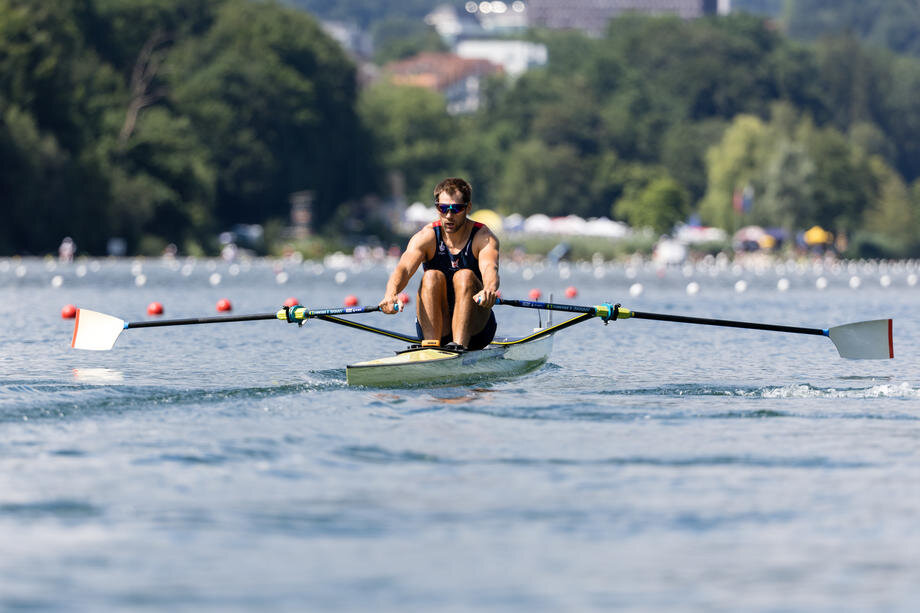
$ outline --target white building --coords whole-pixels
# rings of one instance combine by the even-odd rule
[[[457,44],[455,53],[462,57],[472,59],[484,59],[503,67],[505,73],[514,78],[531,68],[546,65],[548,57],[546,45],[524,41],[514,40],[464,40]]]

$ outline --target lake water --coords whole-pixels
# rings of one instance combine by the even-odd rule
[[[502,265],[503,295],[524,299],[533,287],[561,302],[593,304],[609,300],[635,310],[818,327],[893,316],[895,360],[843,361],[826,338],[639,320],[583,323],[558,333],[549,364],[524,378],[458,387],[382,390],[348,388],[343,365],[389,354],[403,344],[325,322],[296,326],[274,321],[126,330],[110,353],[70,350],[72,322],[59,316],[67,302],[134,321],[147,319],[146,304],[161,301],[167,317],[213,316],[218,298],[231,299],[235,314],[273,312],[290,295],[312,308],[339,307],[347,293],[376,304],[386,279],[387,267],[258,261],[241,265],[201,261],[85,261],[0,260],[0,610],[168,611],[662,611],[915,611],[920,604],[920,385],[916,265],[827,267],[657,269],[644,265]],[[538,323],[534,311],[496,306],[500,335],[526,333]],[[357,315],[368,324],[411,332],[413,319],[408,313]],[[569,284],[581,292],[575,300],[562,297]]]

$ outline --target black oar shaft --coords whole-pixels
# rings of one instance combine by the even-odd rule
[[[633,318],[727,327],[774,331],[812,335],[827,336],[827,331],[823,329],[726,320],[632,311],[627,309],[620,309],[618,318]],[[510,299],[499,299],[497,304],[519,307],[593,314],[597,316],[599,307],[550,303]],[[611,306],[605,304],[601,310],[601,316]]]
[[[694,317],[634,311],[630,311],[632,318],[706,325],[774,331],[825,336],[826,332],[822,329],[748,322]]]
[[[268,314],[258,314],[234,316],[216,316],[212,317],[145,321],[127,323],[126,328],[132,329],[136,328],[203,324],[237,322],[258,320],[277,319],[277,313],[272,313]]]

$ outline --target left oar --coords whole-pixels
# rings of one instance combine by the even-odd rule
[[[113,316],[85,309],[77,309],[72,344],[72,348],[88,350],[111,350],[123,330],[139,328],[235,322],[275,319],[294,323],[308,319],[339,315],[374,312],[379,310],[379,306],[363,307],[350,307],[316,310],[310,310],[300,305],[269,313],[233,316],[234,315],[197,318],[127,322]]]
[[[852,323],[828,328],[813,328],[695,317],[632,311],[618,305],[605,304],[593,306],[570,305],[507,299],[498,299],[496,304],[518,307],[582,313],[596,316],[608,322],[612,319],[645,319],[683,323],[763,330],[823,336],[830,338],[841,357],[849,359],[884,359],[893,358],[893,319],[882,319]]]

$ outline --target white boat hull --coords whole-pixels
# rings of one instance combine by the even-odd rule
[[[380,387],[401,387],[427,385],[444,385],[464,383],[487,379],[497,379],[518,376],[534,370],[546,362],[552,347],[552,334],[530,341],[513,344],[495,344],[503,342],[498,339],[482,350],[458,353],[437,349],[423,349],[401,353],[388,357],[356,363],[346,367],[346,377],[349,385]]]

